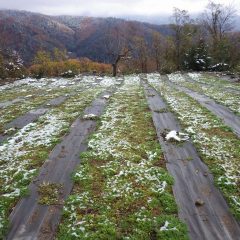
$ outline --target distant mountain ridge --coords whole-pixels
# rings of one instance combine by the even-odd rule
[[[0,10],[0,48],[4,49],[8,48],[16,50],[23,58],[25,62],[30,63],[33,59],[36,52],[41,49],[51,51],[56,47],[61,49],[64,48],[71,52],[77,57],[87,57],[95,61],[108,62],[106,56],[103,51],[103,47],[104,37],[109,28],[115,28],[116,26],[120,26],[127,22],[131,24],[135,28],[138,33],[147,38],[149,38],[153,31],[157,31],[164,35],[171,35],[171,28],[167,25],[157,25],[134,21],[127,21],[122,19],[112,18],[102,18],[66,16],[51,16],[24,11],[4,10]]]

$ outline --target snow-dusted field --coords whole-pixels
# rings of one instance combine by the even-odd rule
[[[141,83],[141,76],[134,75],[124,77],[124,82],[121,86],[120,80],[109,77],[81,76],[71,79],[25,79],[6,85],[0,86],[0,134],[12,133],[9,138],[0,144],[0,238],[6,234],[9,215],[16,204],[23,196],[27,196],[27,187],[38,173],[42,165],[48,158],[49,154],[68,132],[73,121],[80,116],[87,120],[82,111],[102,92],[113,87],[118,87],[112,97],[104,96],[109,102],[104,114],[98,120],[98,126],[96,132],[88,140],[88,151],[81,154],[81,163],[73,174],[74,187],[63,208],[63,217],[58,234],[58,239],[99,239],[132,239],[187,239],[187,229],[184,223],[177,217],[178,209],[173,195],[172,188],[174,181],[167,171],[162,150],[157,138],[156,133]],[[181,124],[183,130],[195,145],[201,158],[207,165],[213,174],[215,182],[225,197],[234,215],[240,219],[240,141],[230,128],[225,126],[222,120],[206,109],[189,96],[170,85],[166,79],[158,74],[150,74],[146,76],[147,82],[159,92]],[[176,84],[183,86],[203,94],[226,106],[236,114],[240,114],[240,96],[236,93],[220,90],[226,88],[235,88],[234,83],[214,80],[206,75],[191,73],[187,75],[194,81],[187,81],[184,74],[174,74],[168,75],[169,80]],[[5,129],[6,125],[15,119],[43,106],[49,109],[34,122],[28,124],[20,129]],[[48,102],[62,96],[68,97],[60,105],[50,106]],[[199,82],[212,84],[205,87]]]
[[[193,81],[194,82],[187,81],[186,77],[184,75],[178,74],[171,74],[167,76],[169,76],[169,80],[180,85],[188,88],[210,97],[216,101],[216,102],[226,106],[236,114],[240,117],[240,84],[236,84],[221,80],[221,79],[206,75],[202,74],[194,73],[189,73],[188,75]],[[234,89],[238,91],[233,92],[228,89]],[[199,83],[211,83],[204,85]],[[219,80],[219,83],[216,81]]]
[[[186,239],[186,229],[176,216],[177,208],[173,198],[171,187],[173,180],[166,171],[164,164],[161,167],[162,152],[157,140],[155,130],[152,124],[151,116],[148,111],[148,107],[140,83],[139,77],[125,77],[125,84],[112,97],[105,113],[100,119],[101,124],[98,130],[91,138],[88,144],[89,151],[82,155],[82,163],[73,175],[75,182],[75,187],[64,208],[64,217],[60,226],[59,239],[73,238],[84,239],[98,239],[100,235],[102,239],[117,239],[119,234],[120,239],[148,239],[153,229],[158,229],[156,233],[159,239],[166,239],[167,236],[176,237],[182,239]]]
[[[60,141],[62,136],[67,133],[71,124],[96,97],[99,94],[108,87],[112,86],[117,82],[114,80],[110,81],[109,78],[80,77],[73,79],[44,79],[40,80],[28,79],[0,87],[2,92],[6,93],[6,98],[15,98],[18,92],[25,90],[24,85],[26,88],[24,98],[30,98],[28,95],[31,93],[31,100],[20,103],[16,103],[1,110],[1,125],[3,135],[12,130],[14,135],[0,145],[0,181],[1,185],[0,192],[1,196],[0,203],[0,229],[6,228],[7,218],[12,208],[21,197],[25,195],[27,191],[27,187],[37,173],[43,162],[47,160],[48,155],[55,145]],[[47,113],[39,118],[36,122],[27,125],[21,129],[14,129],[4,130],[4,125],[21,115],[25,114],[30,110],[39,106],[40,104],[31,105],[32,101],[40,101],[42,104],[42,94],[47,106],[46,96],[51,99],[68,94],[69,98],[57,107],[51,107]],[[13,108],[20,111],[12,111]]]
[[[156,75],[149,75],[148,78],[149,83],[163,96],[166,102],[175,114],[184,128],[184,129],[190,136],[200,154],[203,161],[207,163],[214,175],[217,186],[221,189],[228,201],[232,210],[236,216],[240,217],[240,190],[239,186],[240,180],[240,140],[222,121],[192,98],[172,86],[159,75],[155,74]],[[184,84],[185,88],[189,86],[183,75],[179,74],[173,74],[168,77],[173,82],[179,84]],[[191,83],[191,89],[197,91],[199,86],[198,83]],[[232,96],[235,106],[239,109],[240,106],[239,101]],[[197,78],[203,77],[201,74],[188,74],[192,77]],[[226,97],[227,94],[223,91],[220,93]],[[213,96],[210,93],[209,96]],[[228,104],[231,101],[227,101]]]

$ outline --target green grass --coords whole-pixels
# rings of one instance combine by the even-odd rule
[[[155,80],[152,84],[156,89],[160,91],[163,97],[170,108],[178,118],[182,126],[182,129],[190,135],[197,149],[202,160],[207,164],[214,176],[215,184],[220,189],[227,200],[231,210],[238,220],[240,217],[240,196],[239,179],[240,167],[239,163],[240,155],[240,140],[232,131],[229,127],[225,126],[222,120],[217,117],[205,108],[203,107],[196,101],[186,94],[170,86],[159,79],[158,84]]]
[[[189,89],[197,92],[201,94],[204,94],[209,97],[216,101],[218,103],[224,105],[230,109],[235,114],[240,116],[240,103],[239,105],[240,99],[240,95],[236,93],[227,91],[227,90],[220,88],[219,88],[217,84],[213,85],[208,85],[204,86],[197,82],[197,81],[193,82],[189,82],[185,79],[183,75],[176,75],[173,74],[169,75],[171,81],[175,82],[176,83],[181,86],[185,87]],[[210,82],[211,77],[202,76],[201,79],[205,79],[206,83],[209,79]],[[180,82],[178,79],[179,76]]]
[[[155,131],[143,91],[138,81],[129,81],[112,97],[105,113],[100,119],[97,132],[90,137],[88,145],[88,151],[81,154],[81,164],[73,175],[74,189],[65,204],[63,218],[59,228],[57,239],[137,239],[188,239],[186,226],[177,217],[178,210],[172,192],[173,179],[166,170],[162,152]],[[169,221],[168,232],[161,228]]]
[[[55,205],[60,204],[60,195],[62,191],[62,186],[63,185],[54,183],[46,182],[45,184],[45,182],[40,185],[39,186],[37,191],[38,191],[39,196],[38,203],[42,205]]]
[[[50,152],[61,140],[64,135],[68,132],[73,121],[82,114],[83,110],[92,102],[94,98],[105,89],[101,87],[95,87],[89,90],[87,88],[84,93],[78,94],[71,97],[61,105],[51,110],[45,115],[39,118],[37,122],[27,125],[24,130],[20,130],[11,138],[0,146],[1,153],[0,168],[0,192],[1,196],[0,201],[0,239],[3,237],[7,230],[8,226],[8,218],[12,208],[16,205],[17,201],[28,193],[27,187],[33,179],[38,174],[38,170],[47,159]],[[57,125],[57,128],[49,136],[45,135],[50,128]],[[51,203],[51,198],[44,198],[42,203]],[[29,138],[34,135],[33,139]],[[14,139],[15,143],[11,141]]]

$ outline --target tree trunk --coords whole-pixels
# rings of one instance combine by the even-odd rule
[[[158,58],[156,58],[156,69],[158,73],[160,70],[160,63]]]
[[[117,63],[113,63],[115,64],[112,64],[113,73],[113,77],[116,77],[117,75]]]
[[[115,59],[115,63],[112,64],[113,72],[113,77],[116,77],[117,75],[117,69],[118,63],[121,59],[122,56],[120,55],[118,55],[116,61]]]

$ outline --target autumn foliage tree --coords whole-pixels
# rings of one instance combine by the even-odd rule
[[[52,54],[48,52],[44,51],[38,51],[34,59],[33,65],[28,69],[31,75],[39,78],[42,77],[60,76],[67,77],[71,77],[83,72],[93,72],[109,74],[111,70],[110,65],[106,64],[94,62],[86,58],[78,59],[68,59],[67,55],[66,50],[54,49]]]

